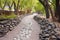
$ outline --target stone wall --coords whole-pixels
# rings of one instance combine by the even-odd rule
[[[40,40],[58,40],[59,39],[60,40],[60,36],[59,31],[60,33],[59,28],[57,28],[56,24],[52,22],[48,22],[50,21],[45,18],[41,18],[37,16],[35,16],[34,19],[40,26],[40,32],[39,36]]]
[[[16,27],[19,23],[20,22],[19,18],[14,18],[16,19],[9,19],[1,21],[0,22],[0,37],[4,36],[6,33],[14,29],[14,27]]]

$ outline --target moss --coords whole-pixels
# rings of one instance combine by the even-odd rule
[[[0,19],[9,19],[16,18],[18,16],[13,13],[10,15],[3,15],[5,14],[1,15],[0,14]]]

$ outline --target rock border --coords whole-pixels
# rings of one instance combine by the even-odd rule
[[[13,30],[15,26],[16,27],[20,22],[20,19],[19,18],[15,18],[13,19],[9,19],[1,21],[0,22],[0,37],[2,37],[8,33],[8,32]]]
[[[59,39],[60,40],[60,36],[57,31],[58,31],[57,28],[56,24],[52,22],[48,22],[50,21],[45,18],[41,18],[37,16],[34,16],[34,20],[40,25],[40,30],[39,39],[42,40],[58,40]]]

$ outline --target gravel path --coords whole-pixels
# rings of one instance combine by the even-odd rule
[[[38,38],[39,34],[38,36],[40,30],[39,25],[36,21],[33,20],[33,17],[38,14],[32,14],[34,15],[29,15],[23,18],[19,25],[16,27],[14,27],[16,28],[11,31],[6,34],[8,35],[3,36],[5,37],[0,38],[0,40],[39,40],[39,36]]]

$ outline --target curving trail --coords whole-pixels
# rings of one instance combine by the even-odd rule
[[[32,18],[36,15],[38,14],[33,14],[31,15],[25,16],[17,27],[14,27],[16,28],[11,31],[6,34],[8,35],[3,36],[5,37],[0,38],[0,40],[39,40],[39,34],[38,36],[40,29],[40,28],[39,24]]]

